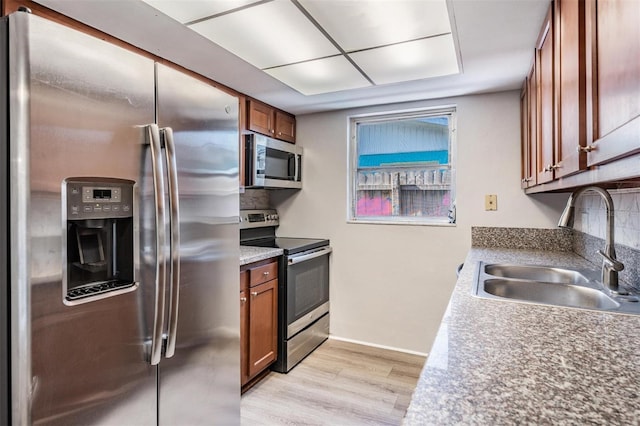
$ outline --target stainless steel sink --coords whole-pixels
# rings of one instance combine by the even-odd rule
[[[634,314],[640,315],[640,302],[638,297],[634,295],[621,296],[608,290],[598,281],[600,275],[596,271],[548,266],[509,264],[489,264],[479,261],[475,276],[474,295],[484,298],[508,300],[530,303]]]
[[[504,278],[519,279],[541,282],[567,284],[586,284],[591,280],[585,275],[589,272],[582,272],[575,270],[553,267],[526,265],[502,264],[487,264],[484,268],[485,272],[490,275]]]
[[[522,280],[490,279],[484,280],[484,291],[493,295],[505,298],[521,300],[537,303],[593,309],[615,309],[621,306],[617,302],[600,291],[590,288],[573,285],[559,285],[556,283],[550,283]]]

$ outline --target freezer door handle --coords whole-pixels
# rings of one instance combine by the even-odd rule
[[[156,239],[156,263],[155,286],[155,308],[151,344],[150,357],[149,361],[151,365],[157,365],[161,360],[163,337],[165,302],[166,284],[166,263],[165,246],[166,242],[165,221],[164,177],[163,162],[159,128],[156,124],[151,124],[147,126],[147,138],[150,148],[154,189],[155,207]]]
[[[167,341],[165,351],[165,357],[169,358],[173,356],[175,352],[178,318],[180,273],[180,233],[178,183],[176,162],[175,147],[173,136],[173,132],[170,126],[162,129],[165,145],[166,159],[168,171],[168,179],[170,222],[171,235],[170,246],[170,258],[171,260],[169,278],[170,276],[170,291]]]

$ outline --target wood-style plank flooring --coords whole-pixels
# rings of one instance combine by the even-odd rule
[[[329,339],[287,374],[271,372],[266,378],[244,394],[241,401],[241,417],[243,426],[264,425],[400,425],[404,416],[425,360],[422,356],[382,349]]]

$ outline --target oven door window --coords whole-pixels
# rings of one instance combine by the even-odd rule
[[[321,305],[329,301],[329,254],[288,266],[287,277],[287,324],[290,324]]]
[[[267,147],[266,149],[265,176],[267,179],[290,180],[295,180],[295,162],[296,156],[295,154]]]

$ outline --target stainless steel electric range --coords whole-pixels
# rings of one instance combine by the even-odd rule
[[[276,229],[279,224],[278,213],[274,210],[241,210],[240,243],[245,246],[273,247],[284,249],[279,268],[278,309],[278,357],[271,369],[285,374],[329,337],[329,256],[332,250],[327,239],[294,238],[276,237]]]

